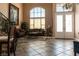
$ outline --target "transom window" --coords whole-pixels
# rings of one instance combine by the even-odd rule
[[[30,29],[45,29],[45,9],[38,7],[36,7],[31,10],[30,11]]]
[[[58,3],[60,4],[56,4],[56,12],[68,12],[72,11],[73,7],[73,4],[69,4],[69,3],[66,4],[62,3]]]

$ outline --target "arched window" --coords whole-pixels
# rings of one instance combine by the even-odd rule
[[[30,11],[30,29],[45,29],[45,9],[38,7],[36,7],[31,10]]]

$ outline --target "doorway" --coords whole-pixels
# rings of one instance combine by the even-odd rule
[[[56,13],[55,28],[55,37],[58,38],[74,38],[74,13],[67,12],[64,12],[60,13]]]

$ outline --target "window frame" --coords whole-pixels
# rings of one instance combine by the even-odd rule
[[[30,30],[31,29],[46,29],[44,28],[46,27],[42,28],[43,25],[45,26],[45,24],[46,23],[42,24],[42,20],[41,19],[44,19],[45,21],[45,9],[40,7],[35,7],[31,9],[30,12],[30,20],[33,19],[33,23],[34,24],[30,24]],[[40,28],[35,28],[35,20],[34,19],[40,19],[40,24]],[[39,12],[40,13],[40,17],[31,17],[31,13],[37,13],[38,15],[38,12]],[[38,11],[35,11],[36,8],[39,8],[41,12],[40,12]],[[42,17],[42,13],[44,13],[44,17]],[[31,28],[31,25],[33,25],[33,28]],[[28,22],[30,23],[30,21]],[[35,12],[32,12],[33,11]]]

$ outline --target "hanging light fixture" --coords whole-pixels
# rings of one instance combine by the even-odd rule
[[[65,3],[63,6],[63,8],[68,9],[72,8],[73,4],[71,3]]]

